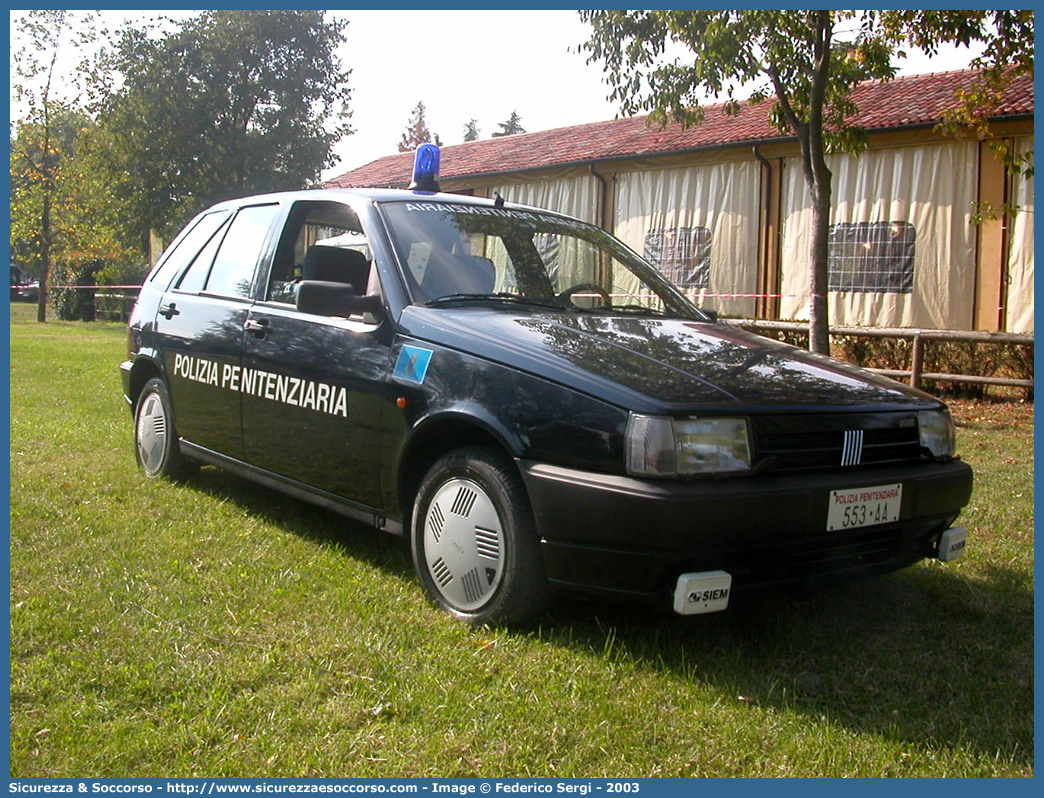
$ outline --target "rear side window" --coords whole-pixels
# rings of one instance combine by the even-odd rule
[[[166,289],[175,275],[194,258],[201,248],[205,246],[229,215],[229,211],[223,210],[204,215],[165,258],[153,274],[150,280],[160,288]]]
[[[253,276],[271,224],[278,209],[276,204],[243,208],[236,216],[220,247],[206,283],[205,292],[226,296],[249,297]]]

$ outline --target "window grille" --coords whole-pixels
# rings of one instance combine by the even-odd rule
[[[873,293],[911,293],[913,289],[913,276],[916,233],[914,226],[907,222],[890,221],[886,222],[841,223],[830,226],[829,237],[828,268],[829,272],[828,287],[830,291]]]
[[[705,289],[709,286],[711,233],[707,227],[695,227],[691,228],[663,228],[650,230],[645,237],[644,250],[644,257],[658,268],[663,275],[681,289],[690,291]]]

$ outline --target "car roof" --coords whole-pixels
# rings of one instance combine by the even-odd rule
[[[342,189],[314,189],[256,195],[232,199],[211,206],[206,212],[222,209],[231,209],[250,204],[261,204],[266,202],[311,201],[339,201],[349,202],[354,199],[360,199],[371,202],[445,202],[490,207],[502,207],[562,215],[549,210],[510,202],[502,202],[498,205],[496,200],[459,194],[439,192],[427,192],[385,188],[358,188]]]

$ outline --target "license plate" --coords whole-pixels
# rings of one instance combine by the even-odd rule
[[[902,483],[887,485],[883,485],[830,491],[827,521],[827,531],[841,530],[869,526],[897,521],[900,515],[902,492]]]

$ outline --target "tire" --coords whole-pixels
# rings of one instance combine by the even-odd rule
[[[450,452],[434,464],[421,483],[414,505],[411,538],[414,565],[427,596],[442,609],[469,625],[513,625],[533,618],[547,607],[550,593],[536,529],[524,484],[513,462],[499,450],[489,447],[469,447]]]
[[[192,476],[199,470],[199,463],[186,458],[180,453],[171,402],[166,385],[161,379],[155,378],[148,381],[139,395],[135,410],[134,426],[136,458],[145,475],[150,478],[163,477],[180,481]]]

